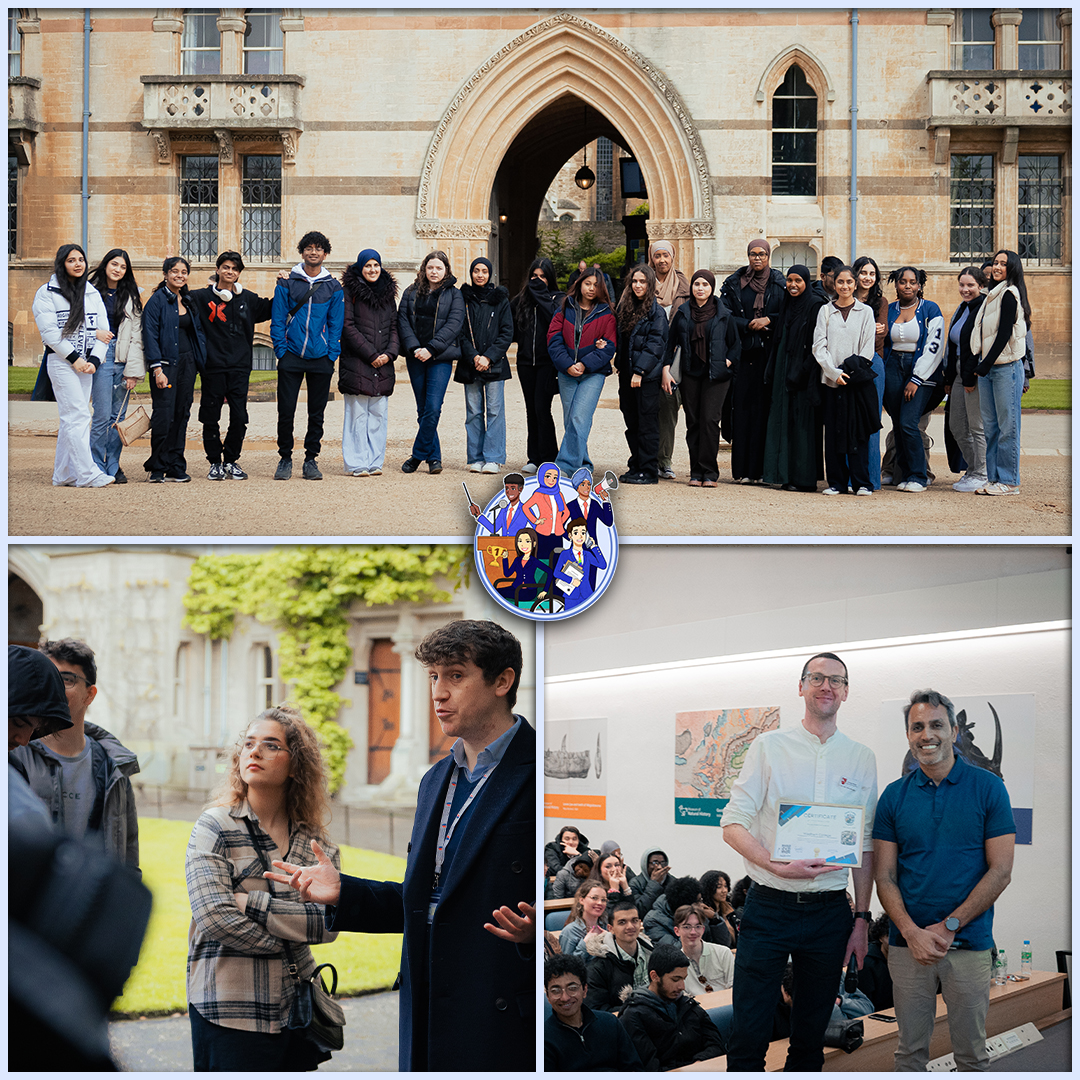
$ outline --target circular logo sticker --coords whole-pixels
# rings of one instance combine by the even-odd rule
[[[609,585],[617,564],[618,544],[609,492],[618,488],[618,480],[610,471],[594,486],[591,471],[582,467],[568,478],[551,462],[542,465],[534,477],[509,472],[503,479],[503,490],[495,495],[482,510],[465,487],[477,524],[475,540],[475,565],[487,591],[503,608],[537,622],[565,619],[592,606]]]

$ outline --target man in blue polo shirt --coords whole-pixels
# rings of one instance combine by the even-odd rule
[[[1015,826],[1008,794],[1002,779],[963,760],[954,753],[957,725],[953,703],[935,690],[915,691],[904,711],[908,743],[918,768],[888,786],[879,798],[873,832],[877,893],[892,923],[888,964],[893,983],[899,1042],[895,1057],[895,1071],[926,1071],[935,1019],[938,985],[946,1002],[954,1059],[960,1071],[985,1071],[988,1067],[985,1027],[991,977],[993,903],[1009,883],[1013,861]]]

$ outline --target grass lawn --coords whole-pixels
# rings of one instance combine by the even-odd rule
[[[186,1011],[186,970],[187,938],[191,917],[185,881],[185,851],[193,827],[190,822],[145,818],[140,821],[140,859],[143,879],[153,894],[153,910],[138,962],[121,996],[113,1006],[113,1012],[140,1016]],[[339,973],[338,994],[348,994],[390,988],[399,969],[402,936],[343,933],[335,942],[312,947],[317,963],[332,962]],[[342,847],[342,868],[347,874],[384,880],[403,880],[405,859],[350,847]]]
[[[39,372],[37,367],[21,367],[9,366],[9,394],[31,394]],[[249,384],[276,382],[278,372],[274,371],[252,371],[250,375]],[[149,393],[149,377],[144,377],[142,381],[136,385],[133,393]],[[201,389],[201,377],[196,376],[195,390]]]

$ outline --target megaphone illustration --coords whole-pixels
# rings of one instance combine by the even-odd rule
[[[619,483],[617,476],[610,470],[605,472],[603,479],[595,485],[594,490],[598,496],[618,489]]]

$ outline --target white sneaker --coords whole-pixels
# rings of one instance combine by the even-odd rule
[[[965,475],[962,479],[952,485],[953,489],[959,492],[969,493],[973,493],[986,486],[988,482],[985,478],[981,479]]]
[[[873,494],[873,489],[866,487],[860,487],[856,493],[857,496],[868,496]]]
[[[840,491],[834,487],[831,486],[824,489],[821,493],[822,495],[831,496],[835,496],[840,494]]]
[[[483,465],[480,471],[485,474],[497,474],[500,468],[499,464],[491,462],[483,464]]]
[[[528,476],[535,475],[538,470],[538,466],[530,462],[520,469],[522,474]]]
[[[472,473],[482,473],[483,463],[481,462],[474,462],[468,464],[468,471]]]
[[[909,481],[898,486],[898,490],[904,491],[908,493],[921,493],[927,490],[926,486],[916,481]]]
[[[1010,485],[1000,482],[988,484],[980,491],[981,494],[993,496],[1020,495],[1020,490],[1019,486]]]

